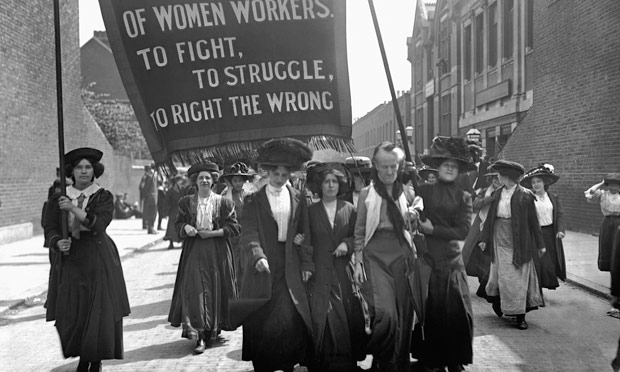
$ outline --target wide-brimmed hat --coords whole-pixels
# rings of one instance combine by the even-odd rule
[[[456,161],[459,165],[459,171],[461,172],[475,170],[477,169],[476,165],[472,162],[471,151],[470,147],[465,139],[458,137],[448,137],[438,136],[434,138],[429,150],[429,154],[421,157],[422,162],[432,168],[437,169],[446,160],[451,159]]]
[[[518,182],[519,179],[524,172],[525,171],[523,166],[517,162],[505,160],[498,160],[492,164],[488,168],[488,172],[496,172],[502,175],[508,176],[510,178],[515,182]]]
[[[425,180],[426,180],[428,176],[430,173],[434,173],[436,175],[438,174],[438,170],[427,166],[422,166],[418,171],[419,176]]]
[[[486,172],[488,173],[484,174],[484,177],[486,177],[499,176],[499,173],[495,172]]]
[[[219,172],[219,168],[218,165],[212,162],[208,161],[206,161],[207,162],[193,164],[188,170],[187,172],[187,176],[190,176],[195,173],[199,173],[203,171],[212,172]]]
[[[559,180],[559,176],[554,173],[554,167],[550,164],[538,164],[540,165],[529,170],[521,177],[520,184],[523,186],[531,189],[532,187],[531,182],[533,177],[537,177],[542,179],[545,185],[549,186],[553,184]]]
[[[351,186],[352,180],[352,172],[344,163],[334,162],[317,162],[308,166],[306,170],[306,186],[314,193],[320,193],[322,180],[320,178],[321,173],[326,170],[335,170],[342,174],[344,177],[343,183],[339,182],[340,186],[338,194],[339,196],[348,192]]]
[[[292,138],[277,138],[265,142],[257,149],[258,155],[255,161],[258,165],[283,166],[294,169],[298,169],[302,167],[303,164],[311,160],[314,152],[303,142]]]
[[[242,162],[238,162],[224,167],[224,172],[220,178],[225,179],[231,179],[236,176],[239,176],[249,180],[253,178],[254,175],[246,164]]]
[[[355,156],[351,157],[347,157],[344,163],[347,168],[354,174],[358,173],[365,174],[370,174],[372,171],[372,162],[370,158],[363,156]]]
[[[104,154],[101,151],[93,148],[83,147],[72,150],[64,155],[65,164],[68,165],[72,164],[76,161],[84,158],[89,159],[95,162],[99,162]]]
[[[604,184],[607,185],[611,183],[618,184],[620,184],[620,173],[609,173],[611,174],[607,174],[604,178]]]

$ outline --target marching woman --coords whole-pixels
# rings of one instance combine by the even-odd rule
[[[614,251],[614,247],[618,247],[620,243],[620,174],[617,173],[613,174],[608,174],[603,181],[594,185],[585,192],[585,196],[588,202],[599,204],[604,217],[600,225],[598,267],[600,271],[610,271],[611,267],[611,262]]]
[[[192,184],[197,186],[197,193],[185,196],[179,200],[179,208],[176,220],[176,230],[183,243],[168,320],[175,327],[183,326],[182,338],[198,339],[194,350],[196,354],[204,353],[206,347],[211,345],[221,330],[233,330],[229,318],[228,300],[237,298],[236,282],[231,248],[229,238],[240,235],[240,227],[237,221],[233,202],[217,194],[211,189],[218,169],[216,163],[206,162],[192,165],[187,172]]]
[[[183,177],[180,175],[176,175],[170,179],[172,184],[166,193],[165,199],[160,202],[165,205],[167,209],[167,216],[168,216],[166,232],[163,239],[169,241],[169,245],[168,249],[174,249],[174,243],[181,241],[177,233],[175,225],[176,223],[176,217],[178,213],[178,203],[183,194]]]
[[[248,260],[241,286],[239,310],[245,314],[240,315],[235,311],[235,319],[243,325],[242,359],[253,363],[255,371],[260,372],[281,370],[291,372],[296,364],[307,364],[312,347],[312,325],[306,287],[314,271],[314,266],[311,242],[308,226],[308,211],[305,197],[287,183],[291,174],[312,158],[312,150],[301,141],[289,138],[278,138],[263,143],[259,149],[256,161],[268,174],[268,183],[255,193],[245,198],[242,221],[241,250],[245,250]],[[248,298],[256,298],[255,306],[240,301]]]
[[[424,212],[427,219],[419,223],[418,229],[426,236],[427,252],[424,257],[431,269],[425,315],[425,338],[421,343],[421,350],[414,350],[414,355],[425,368],[443,370],[447,367],[450,372],[464,371],[463,365],[472,363],[473,355],[473,316],[466,273],[461,253],[461,243],[466,237],[470,228],[472,210],[471,195],[460,188],[456,183],[458,175],[475,168],[466,142],[463,138],[436,137],[433,141],[428,155],[421,157],[424,163],[437,170],[438,175],[436,183],[419,185],[419,193],[424,202]]]
[[[354,233],[354,244],[355,264],[354,279],[362,288],[362,293],[368,306],[371,322],[370,337],[366,347],[367,352],[373,355],[373,365],[378,371],[385,372],[405,371],[409,369],[409,357],[411,330],[414,317],[413,297],[409,286],[408,265],[414,259],[415,249],[411,236],[406,226],[407,221],[416,220],[419,214],[412,205],[419,200],[398,180],[399,169],[404,163],[404,152],[391,142],[383,142],[376,147],[373,154],[374,173],[371,185],[363,189],[359,197],[358,210]]]
[[[428,166],[422,166],[418,172],[419,176],[422,178],[425,183],[432,184],[436,183],[438,175],[438,170]]]
[[[538,281],[532,256],[545,254],[546,249],[536,211],[534,194],[516,183],[525,170],[521,164],[505,160],[499,160],[492,164],[489,170],[499,173],[499,180],[502,185],[495,193],[480,239],[479,248],[491,255],[491,264],[488,283],[486,287],[487,301],[491,302],[494,311],[499,318],[503,315],[516,316],[516,328],[523,330],[528,328],[525,316],[527,311],[533,310],[542,305]]]
[[[65,358],[80,356],[77,372],[100,371],[102,359],[123,359],[123,317],[129,315],[130,311],[123,273],[116,245],[105,231],[112,219],[114,206],[112,194],[98,185],[93,181],[103,174],[104,166],[100,162],[103,152],[90,148],[78,148],[65,154],[66,173],[73,179],[73,185],[67,188],[67,196],[54,195],[49,201],[44,225],[46,241],[52,252],[52,265],[48,291],[46,321],[55,320]],[[68,212],[68,225],[72,236],[63,240],[61,233],[61,211]]]
[[[547,252],[543,256],[534,255],[534,262],[541,290],[541,297],[544,305],[544,297],[542,297],[542,288],[555,289],[559,286],[558,278],[564,281],[566,280],[566,268],[564,252],[562,243],[565,233],[563,214],[562,208],[557,195],[548,191],[549,186],[555,183],[560,178],[554,172],[553,166],[549,164],[542,164],[535,168],[531,169],[522,176],[520,183],[523,186],[533,191],[536,197],[535,203],[537,215]]]
[[[351,279],[346,270],[353,251],[353,235],[356,217],[355,209],[351,203],[337,198],[347,192],[350,180],[346,176],[344,165],[336,163],[319,163],[307,169],[308,185],[311,191],[319,195],[322,201],[309,206],[310,229],[314,255],[315,270],[310,287],[310,305],[312,317],[314,343],[316,350],[317,364],[310,370],[323,371],[353,371],[356,367],[356,361],[366,358],[362,348],[365,336],[363,314],[357,298],[353,295]]]

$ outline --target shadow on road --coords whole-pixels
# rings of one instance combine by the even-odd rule
[[[174,288],[174,283],[169,283],[171,284],[166,284],[161,286],[149,288],[146,288],[146,290],[157,290],[170,289]]]
[[[167,324],[168,323],[166,319],[162,318],[162,319],[153,320],[145,322],[129,324],[123,326],[123,331],[126,332],[144,331],[145,330],[157,327],[159,325]]]
[[[169,311],[170,303],[171,299],[161,301],[139,306],[131,307],[131,311],[130,318],[137,319],[143,318],[163,315],[167,316]]]

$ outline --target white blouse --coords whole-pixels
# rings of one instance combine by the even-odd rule
[[[536,211],[540,226],[548,226],[553,224],[553,205],[546,191],[543,196],[536,195],[535,205],[536,207]]]
[[[285,242],[287,238],[288,227],[291,211],[291,203],[290,194],[287,187],[276,188],[270,184],[267,184],[266,189],[267,196],[270,204],[271,210],[278,227],[278,242]]]
[[[332,228],[334,228],[336,212],[337,208],[337,200],[334,200],[334,201],[327,203],[325,201],[321,201],[324,207],[328,217],[329,222]]]
[[[212,191],[209,196],[205,198],[198,196],[197,215],[197,220],[196,225],[197,230],[206,230],[213,231],[213,219],[219,216],[219,211],[221,203],[221,195],[216,194]]]
[[[70,198],[73,205],[78,206],[78,199],[81,194],[85,197],[81,206],[81,210],[85,211],[88,203],[91,196],[98,191],[101,187],[95,183],[93,183],[86,188],[82,190],[77,189],[73,185],[66,187],[66,194],[68,198]],[[73,213],[68,213],[68,219],[69,217],[68,225],[70,230],[74,223],[75,217]],[[89,229],[82,225],[80,225],[80,231],[88,231]]]
[[[510,202],[513,195],[516,189],[517,185],[515,184],[511,189],[507,189],[504,187],[501,192],[500,199],[498,204],[497,213],[497,217],[504,218],[511,218],[511,207]]]

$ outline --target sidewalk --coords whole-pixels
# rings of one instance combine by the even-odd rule
[[[43,247],[43,236],[39,235],[32,238],[14,242],[0,246],[0,314],[24,303],[33,297],[38,296],[47,291],[49,270],[48,249]],[[116,243],[121,259],[137,251],[146,249],[162,241],[164,235],[164,231],[159,231],[157,235],[149,235],[142,228],[142,219],[130,219],[126,220],[113,220],[106,231]]]
[[[563,243],[565,253],[567,274],[567,282],[580,287],[594,294],[607,299],[610,299],[610,272],[600,272],[597,265],[598,255],[598,236],[593,235],[567,231]]]

